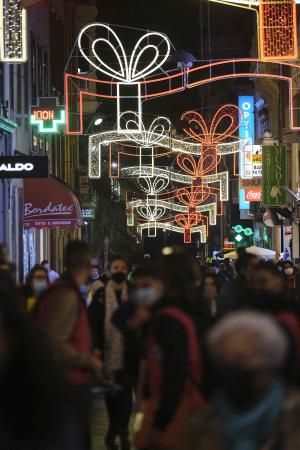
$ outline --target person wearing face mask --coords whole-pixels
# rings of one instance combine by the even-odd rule
[[[86,298],[87,301],[87,305],[90,305],[94,296],[96,291],[101,288],[104,287],[104,283],[101,281],[100,276],[100,270],[98,266],[94,264],[91,267],[90,278],[88,283],[86,286],[86,290],[85,290],[84,294]],[[82,287],[82,289],[85,289],[85,288]]]
[[[23,291],[25,295],[25,311],[31,315],[34,315],[38,305],[39,298],[45,293],[49,286],[48,271],[44,266],[40,265],[35,265],[28,274],[26,278],[26,282],[24,286]]]
[[[93,339],[94,347],[100,350],[104,357],[104,363],[106,372],[110,379],[117,385],[123,388],[118,392],[108,393],[105,398],[109,421],[109,427],[106,435],[105,442],[107,449],[112,450],[116,449],[116,438],[120,439],[122,450],[127,450],[130,448],[128,427],[132,409],[132,387],[126,372],[125,361],[125,343],[123,334],[115,325],[112,320],[114,315],[120,306],[128,301],[129,297],[129,287],[127,279],[128,275],[128,263],[124,257],[117,255],[110,260],[109,267],[110,280],[102,287],[96,291],[88,310],[90,323]]]
[[[99,352],[93,349],[88,320],[86,303],[79,288],[86,283],[90,274],[92,253],[89,245],[83,241],[70,241],[66,248],[65,255],[66,271],[60,279],[53,283],[41,299],[38,314],[38,325],[47,335],[52,346],[54,354],[66,376],[78,409],[71,414],[70,421],[73,417],[73,428],[77,430],[74,436],[73,449],[90,450],[90,436],[89,417],[91,405],[91,385],[92,379],[102,382],[103,377],[102,364]]]
[[[299,422],[300,416],[300,395],[298,391],[288,388],[282,373],[288,350],[288,341],[283,330],[269,317],[259,313],[247,312],[238,312],[227,316],[217,324],[208,337],[208,352],[215,381],[213,393],[209,404],[191,418],[185,430],[184,438],[179,446],[180,450],[284,450],[300,448]]]
[[[292,262],[290,261],[284,261],[282,265],[282,272],[284,277],[285,285],[285,296],[286,294],[288,300],[295,302],[300,300],[300,293],[299,278],[297,275],[296,270]]]
[[[146,262],[137,266],[132,273],[132,280],[133,284],[129,301],[121,304],[114,314],[112,319],[113,323],[120,331],[124,338],[124,358],[125,370],[131,381],[133,389],[137,388],[141,362],[144,358],[145,352],[145,338],[152,315],[152,310],[157,302],[163,294],[163,282],[161,279],[161,275],[156,265]]]

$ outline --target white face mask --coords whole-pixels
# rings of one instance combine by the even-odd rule
[[[285,275],[290,276],[294,274],[294,270],[293,267],[287,267],[289,268],[285,268],[284,271]]]
[[[39,296],[47,290],[48,286],[48,282],[45,280],[43,281],[33,281],[33,286],[32,284],[33,290],[36,296]]]

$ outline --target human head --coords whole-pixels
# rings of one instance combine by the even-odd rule
[[[109,266],[109,274],[111,278],[117,285],[121,285],[122,283],[126,281],[128,274],[128,263],[126,258],[121,255],[115,255],[110,259]]]
[[[91,279],[94,281],[98,280],[100,276],[100,271],[99,266],[95,265],[92,265],[91,268]]]
[[[266,261],[261,261],[256,267],[252,279],[252,285],[255,290],[262,291],[266,292],[273,295],[280,295],[282,292],[284,287],[283,283],[283,279],[281,274],[274,263]]]
[[[210,273],[205,276],[202,286],[204,296],[209,299],[216,299],[216,298],[220,292],[222,285],[220,279],[216,274]]]
[[[31,287],[33,293],[37,296],[41,295],[47,289],[49,285],[49,282],[48,271],[45,266],[41,265],[35,265],[30,271],[27,276],[26,279],[26,285]]]
[[[179,247],[166,247],[163,252],[159,262],[159,268],[164,285],[164,291],[167,296],[174,297],[189,297],[200,282],[199,272],[197,269],[196,263],[189,253],[188,253],[183,249]]]
[[[238,251],[238,258],[235,264],[235,267],[238,274],[241,275],[245,276],[248,281],[250,281],[252,277],[256,267],[259,263],[259,258],[255,255],[248,253],[246,253],[244,249]]]
[[[246,312],[237,312],[227,316],[218,323],[208,335],[208,353],[218,379],[218,387],[223,389],[230,401],[240,408],[248,408],[252,407],[261,400],[276,378],[280,376],[280,372],[286,361],[288,349],[288,344],[286,336],[277,323],[271,318],[263,314],[245,311]]]
[[[144,295],[146,303],[147,292],[149,295],[151,292],[151,297],[154,301],[161,297],[163,290],[163,284],[159,270],[157,266],[149,262],[146,262],[136,267],[132,275],[133,285],[134,290],[136,294],[140,295],[141,298]]]
[[[52,270],[51,269],[51,268],[50,264],[48,260],[43,260],[41,263],[41,265],[45,267],[47,270],[48,271]]]
[[[295,272],[295,268],[292,262],[290,261],[285,261],[282,263],[282,267],[283,273],[285,277],[289,277],[293,276]]]
[[[65,253],[65,265],[67,270],[72,276],[74,280],[78,286],[82,285],[86,283],[90,275],[91,261],[92,257],[92,253],[90,247],[85,241],[75,240],[68,243]]]

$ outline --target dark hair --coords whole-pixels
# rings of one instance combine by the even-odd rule
[[[35,274],[38,271],[44,271],[48,281],[49,281],[48,274],[48,273],[47,269],[43,266],[39,264],[36,264],[30,271],[26,277],[26,285],[31,285]]]
[[[161,274],[161,278],[164,282],[166,294],[167,295],[186,297],[190,297],[197,284],[200,280],[199,273],[195,262],[191,255],[183,249],[179,247],[173,247],[170,253],[162,256],[159,263],[159,270]]]
[[[202,289],[204,289],[205,283],[205,281],[209,278],[213,279],[213,281],[217,290],[218,295],[219,294],[221,290],[223,285],[222,281],[218,275],[213,273],[207,273],[202,283]]]
[[[144,262],[136,267],[133,272],[132,274],[132,278],[134,279],[142,277],[150,277],[155,279],[159,279],[161,278],[161,274],[157,266],[150,262]]]
[[[8,357],[1,362],[1,375],[0,379],[1,393],[1,399],[0,420],[1,424],[10,436],[24,444],[27,442],[44,444],[33,448],[43,448],[46,442],[59,436],[66,396],[66,387],[54,361],[51,356],[53,352],[49,348],[44,335],[35,327],[30,319],[20,309],[11,294],[0,284],[0,325],[4,338],[8,345]]]
[[[47,260],[43,260],[41,263],[41,265],[44,265],[49,264],[49,261]]]
[[[239,250],[238,251],[238,259],[237,259],[235,264],[235,268],[238,274],[240,274],[243,270],[247,269],[247,267],[252,260],[257,259],[257,256],[249,253],[246,253],[245,249],[241,249]]]
[[[278,271],[278,269],[277,265],[272,262],[268,261],[260,261],[256,268],[256,271],[266,271],[277,277],[282,278],[282,274]]]
[[[127,268],[129,268],[129,264],[127,258],[122,255],[116,254],[112,256],[109,261],[108,268],[110,269],[112,265],[115,261],[119,261],[119,260],[124,262],[125,263]]]
[[[68,270],[76,270],[86,268],[90,263],[92,255],[91,249],[88,243],[79,240],[75,240],[69,242],[66,248],[65,255],[65,265]]]
[[[289,260],[286,260],[282,262],[282,267],[283,267],[287,264],[292,267],[294,267],[294,266],[293,262]]]

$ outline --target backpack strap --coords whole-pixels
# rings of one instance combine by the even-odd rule
[[[202,357],[195,327],[193,320],[184,312],[178,308],[173,306],[164,308],[159,312],[158,317],[171,317],[178,321],[184,328],[186,332],[188,339],[188,351],[189,369],[189,373],[190,377],[194,384],[199,385],[201,381],[203,363],[202,365]]]

